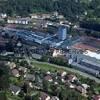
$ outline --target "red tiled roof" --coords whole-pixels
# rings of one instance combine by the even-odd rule
[[[12,72],[13,75],[15,75],[19,74],[19,71],[17,69],[13,69]]]
[[[52,80],[52,77],[50,75],[46,75],[48,76],[45,76],[45,80],[48,80],[46,81],[51,80]]]

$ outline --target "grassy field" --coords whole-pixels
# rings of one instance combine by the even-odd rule
[[[55,66],[43,63],[33,62],[32,63],[34,66],[35,67],[45,71],[52,71],[50,72],[59,71],[64,71],[64,69],[62,68],[56,68]],[[69,72],[68,70],[67,72]]]
[[[100,79],[97,78],[93,76],[86,73],[80,71],[73,68],[65,67],[66,66],[61,66],[53,64],[52,64],[45,62],[39,62],[35,60],[33,60],[32,63],[33,66],[42,70],[46,71],[51,70],[49,71],[55,72],[55,70],[58,71],[66,71],[67,73],[71,73],[77,76],[77,78],[78,76],[81,81],[81,79],[84,80],[88,78],[92,80],[94,80],[98,83],[100,83]]]
[[[55,71],[60,72],[64,72],[62,71],[66,72],[65,71],[68,73],[75,75],[80,79],[82,79],[84,77],[76,73],[72,70],[66,70],[69,69],[68,67],[60,66],[54,64],[50,64],[45,62],[43,63],[44,62],[39,62],[35,60],[34,59],[32,63],[33,67],[34,67],[42,70],[48,72],[46,71],[57,72]]]

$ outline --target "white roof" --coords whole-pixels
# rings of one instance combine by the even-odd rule
[[[87,51],[83,53],[84,55],[96,58],[96,59],[100,60],[100,53],[98,53],[87,50]]]

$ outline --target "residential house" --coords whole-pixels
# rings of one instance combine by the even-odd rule
[[[0,55],[5,56],[14,56],[14,52],[9,52],[5,51]]]
[[[24,25],[30,24],[28,23],[32,20],[29,18],[8,18],[7,23],[10,24],[26,24]]]
[[[26,81],[25,84],[26,85],[31,88],[33,88],[33,86],[32,82],[28,81]]]
[[[27,74],[24,76],[26,81],[35,81],[35,76],[32,74]]]
[[[90,86],[86,84],[82,84],[82,87],[87,90],[89,87],[90,89]]]
[[[48,70],[46,74],[49,75],[52,73],[49,71]]]
[[[49,82],[52,82],[53,81],[52,76],[48,75],[44,77],[45,80]]]
[[[77,85],[73,84],[67,80],[66,80],[65,84],[67,84],[65,85],[72,89],[75,89],[77,87],[75,86]]]
[[[21,76],[19,75],[19,71],[16,69],[12,69],[12,75],[16,77],[17,77]]]
[[[57,18],[60,19],[64,19],[64,16],[62,15],[58,15]]]
[[[30,14],[30,17],[33,19],[44,19],[52,17],[51,16],[51,14]]]
[[[62,50],[58,50],[56,48],[53,52],[52,56],[54,57],[58,57],[63,56],[63,54]]]
[[[13,69],[16,68],[16,64],[13,62],[8,62],[8,64],[7,65],[11,68],[9,69]]]
[[[42,93],[41,91],[39,100],[50,100],[50,96],[47,94],[43,92]]]
[[[86,95],[87,91],[86,89],[85,89],[81,86],[76,86],[76,90],[84,95]]]
[[[60,100],[57,96],[53,96],[53,98],[52,96],[50,100]]]
[[[50,18],[51,16],[51,14],[42,14],[41,17],[42,15],[42,19]]]
[[[2,18],[6,18],[7,16],[7,14],[5,13],[1,13],[0,16]]]
[[[61,73],[61,77],[65,77],[67,75],[67,71],[66,73],[65,71]]]
[[[10,88],[9,89],[12,93],[14,95],[18,95],[20,93],[21,89],[20,87],[10,84]]]
[[[69,81],[72,82],[76,81],[77,80],[79,79],[74,75],[70,74],[72,75],[69,75],[67,76]]]
[[[41,17],[36,14],[30,14],[30,17],[33,19],[37,19]]]
[[[27,68],[20,66],[19,69],[19,71],[23,71],[21,72],[25,73],[27,72]]]

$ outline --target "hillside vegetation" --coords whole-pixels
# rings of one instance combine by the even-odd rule
[[[98,22],[100,17],[100,0],[0,0],[0,12],[6,13],[10,15],[10,16],[19,15],[25,16],[29,14],[29,13],[38,12],[47,12],[58,11],[59,13],[64,15],[67,19],[72,20],[79,19],[81,17],[83,19],[89,20],[93,20]]]

